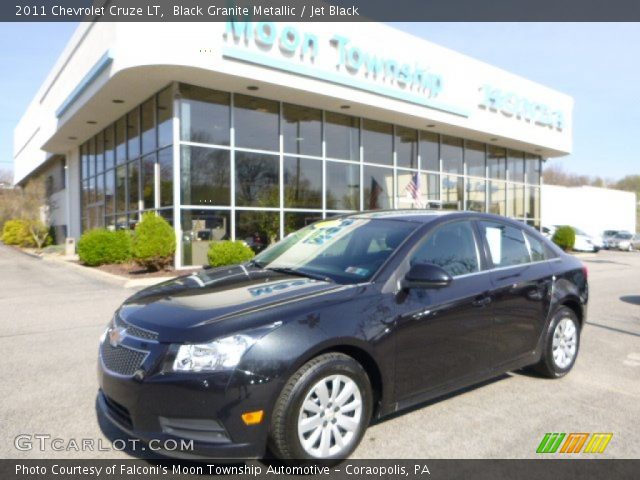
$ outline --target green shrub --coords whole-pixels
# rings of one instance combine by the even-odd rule
[[[556,230],[552,238],[552,241],[561,248],[566,251],[569,251],[573,249],[575,242],[575,230],[570,226],[559,226]]]
[[[25,247],[31,247],[35,245],[29,227],[29,223],[27,220],[17,219],[9,220],[4,224],[2,236],[2,241],[8,245],[15,245]]]
[[[93,229],[82,234],[78,242],[77,247],[78,254],[81,262],[89,266],[95,266],[105,264],[122,263],[128,261],[131,257],[131,236],[129,232],[125,231],[111,231],[104,229]]]
[[[161,217],[153,213],[146,213],[135,229],[132,242],[132,252],[134,260],[140,265],[152,271],[164,269],[172,263],[176,245],[175,232],[171,226]]]
[[[214,242],[209,246],[208,255],[209,264],[214,267],[237,264],[244,262],[253,258],[255,254],[251,248],[241,241],[226,241]]]

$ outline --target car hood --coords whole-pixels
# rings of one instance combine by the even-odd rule
[[[121,307],[117,313],[121,319],[130,324],[159,333],[160,342],[169,337],[172,341],[194,337],[194,330],[207,328],[224,321],[293,302],[298,302],[306,298],[345,287],[346,286],[318,280],[240,265],[238,266],[206,270],[193,274],[180,277],[143,290],[130,297]]]

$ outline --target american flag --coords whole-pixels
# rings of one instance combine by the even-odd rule
[[[413,201],[413,205],[417,208],[423,208],[422,199],[422,195],[420,185],[420,177],[418,173],[415,173],[412,177],[406,188],[408,195]]]

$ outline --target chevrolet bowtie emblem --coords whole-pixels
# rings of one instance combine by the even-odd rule
[[[115,327],[110,330],[108,334],[109,342],[112,347],[118,347],[122,342],[126,336],[126,328],[122,327]]]

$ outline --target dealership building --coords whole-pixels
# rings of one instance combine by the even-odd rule
[[[542,161],[572,152],[572,98],[560,92],[380,23],[116,23],[81,23],[17,126],[14,138],[15,182],[22,185],[44,177],[49,197],[49,215],[59,241],[95,227],[133,228],[143,212],[155,211],[174,226],[177,238],[176,266],[203,265],[210,241],[242,238],[257,249],[318,219],[356,210],[420,208],[485,211],[519,219],[537,227],[540,222]]]

